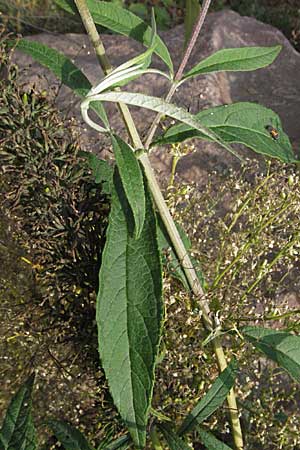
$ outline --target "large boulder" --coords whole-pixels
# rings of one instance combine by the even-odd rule
[[[299,120],[300,114],[300,57],[282,33],[273,27],[249,17],[243,17],[229,9],[208,15],[202,32],[190,58],[189,66],[193,66],[201,59],[223,48],[246,46],[270,46],[280,44],[284,47],[279,56],[271,66],[252,72],[217,73],[201,76],[186,83],[176,93],[172,101],[187,108],[192,112],[196,112],[203,108],[238,101],[254,101],[271,108],[281,116],[284,126],[292,141],[294,148],[299,148],[300,134]],[[86,35],[72,34],[60,35],[43,33],[29,38],[44,43],[65,53],[83,70],[93,84],[99,82],[103,76]],[[212,169],[223,171],[230,165],[237,165],[238,160],[214,144],[196,141],[196,152],[183,158],[178,166],[178,171],[184,178],[205,182],[207,173]],[[23,78],[27,85],[34,85],[40,89],[46,89],[56,93],[56,103],[61,110],[80,119],[79,100],[70,94],[70,90],[60,84],[50,72],[33,61],[29,56],[16,52],[14,59],[24,69]],[[103,41],[110,60],[116,66],[142,51],[142,46],[129,38],[116,35],[102,35]],[[163,78],[156,75],[146,75],[125,88],[129,90],[159,96],[165,95],[168,89],[168,82]],[[169,48],[175,65],[179,64],[182,53],[184,32],[182,25],[163,33],[162,36]],[[84,126],[82,136],[84,145],[88,148],[105,155],[109,145],[107,139]],[[146,134],[154,114],[150,111],[131,108],[137,126],[142,136]],[[155,166],[164,176],[170,169],[170,157],[164,148],[153,152],[152,157]],[[120,133],[124,127],[117,108],[111,103],[108,107],[112,126]],[[153,64],[162,69],[164,64],[155,57]]]

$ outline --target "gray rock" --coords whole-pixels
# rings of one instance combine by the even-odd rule
[[[281,54],[270,67],[252,72],[218,73],[199,77],[184,84],[173,98],[173,102],[188,108],[192,112],[196,112],[203,108],[238,101],[254,101],[271,108],[280,114],[284,125],[295,147],[297,140],[299,148],[300,134],[299,120],[300,114],[300,57],[280,31],[249,17],[242,17],[237,13],[227,10],[208,15],[205,25],[191,56],[189,66],[193,66],[201,59],[222,48],[245,46],[270,46],[280,43],[283,47]],[[209,171],[214,170],[222,171],[227,169],[229,165],[238,165],[238,160],[217,146],[196,140],[196,152],[183,158],[178,165],[179,174],[186,179],[205,182]],[[73,34],[61,35],[43,33],[29,38],[44,43],[65,53],[83,70],[93,84],[99,82],[103,75],[97,63],[90,45],[86,36]],[[80,119],[79,102],[70,94],[70,90],[60,85],[52,74],[46,69],[42,68],[29,57],[17,52],[13,59],[24,69],[23,79],[27,86],[34,84],[39,89],[58,90],[56,101],[58,107],[63,111]],[[111,35],[102,35],[108,56],[114,65],[118,65],[142,51],[142,46],[134,41],[123,36]],[[163,96],[168,90],[167,80],[155,75],[147,75],[130,84],[126,89],[130,91],[141,92],[151,95]],[[183,27],[179,26],[170,31],[162,32],[162,36],[169,48],[175,64],[179,63],[182,54],[183,34]],[[105,151],[109,144],[105,138],[96,134],[93,130],[86,130],[82,136],[84,145],[96,152]],[[165,148],[152,152],[153,165],[164,175],[170,171],[170,156]],[[131,109],[141,135],[145,136],[154,115],[151,111]],[[116,107],[110,104],[108,108],[112,126],[120,133],[125,130]],[[154,65],[163,69],[163,63],[154,57]]]

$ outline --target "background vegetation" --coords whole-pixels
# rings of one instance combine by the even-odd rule
[[[18,83],[17,69],[9,63],[7,50],[3,42],[1,46],[0,127],[1,201],[0,256],[5,271],[2,276],[0,290],[4,326],[1,327],[1,415],[12,392],[34,367],[38,375],[34,400],[35,423],[41,427],[45,412],[78,424],[91,441],[98,441],[110,429],[113,436],[120,431],[113,405],[98,362],[94,308],[98,272],[109,207],[105,193],[94,182],[83,161],[71,124],[64,121],[42,92],[25,92]],[[228,331],[243,322],[245,315],[252,317],[253,322],[299,331],[299,308],[293,295],[298,292],[299,246],[290,247],[290,239],[298,224],[300,201],[299,178],[292,168],[288,170],[278,163],[257,165],[249,161],[249,167],[242,171],[211,175],[206,189],[200,190],[197,185],[173,185],[165,189],[169,204],[177,220],[181,221],[192,239],[194,254],[200,261],[210,282],[215,278],[214,267],[221,269],[231,261],[236,261],[215,286],[211,299],[217,311],[219,303],[225,304],[222,320]],[[166,304],[166,326],[154,397],[154,407],[177,423],[195,399],[203,395],[216,375],[214,358],[203,344],[203,332],[198,310],[190,307],[186,293],[170,279],[166,270],[164,281]],[[246,412],[243,417],[248,449],[258,448],[295,450],[299,444],[300,413],[297,386],[275,366],[268,365],[236,336],[234,349],[243,372],[238,384],[238,395]],[[223,406],[210,422],[224,442],[229,440]],[[249,280],[254,283],[251,291],[240,304],[239,286],[249,284]],[[261,231],[257,234],[257,226],[264,223]]]
[[[14,31],[19,33],[30,34],[48,30],[51,32],[84,32],[80,21],[68,16],[50,0],[0,0],[1,22],[5,24],[10,31]],[[298,0],[254,0],[250,2],[246,0],[215,0],[212,4],[211,12],[227,8],[231,8],[241,14],[254,17],[261,21],[268,23],[280,29],[299,52],[300,50],[300,8]],[[143,1],[125,0],[111,0],[117,4],[121,5],[150,22],[150,16],[151,7],[154,5],[157,23],[160,29],[167,29],[183,22],[186,0],[147,0]]]

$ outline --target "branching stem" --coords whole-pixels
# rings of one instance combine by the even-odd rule
[[[168,233],[177,255],[191,287],[193,293],[198,300],[201,311],[204,324],[209,331],[213,331],[213,325],[210,315],[210,310],[201,285],[196,272],[178,232],[177,228],[166,204],[150,163],[148,156],[144,152],[139,159],[143,166],[150,190],[154,200]],[[74,0],[84,25],[93,45],[100,65],[105,75],[111,71],[112,67],[106,55],[105,50],[90,13],[85,0]],[[185,52],[183,59],[175,76],[175,80],[166,98],[167,102],[171,99],[176,89],[177,83],[180,79],[182,75],[194,45],[201,29],[209,7],[211,0],[204,0],[202,9],[196,22],[192,35]],[[235,444],[237,450],[243,450],[243,441],[234,392],[232,388],[227,399],[229,407],[229,412],[231,419],[233,436]],[[127,105],[119,103],[118,106],[123,118],[126,127],[135,149],[144,148]],[[214,340],[214,348],[220,371],[227,367],[224,351],[218,338]],[[147,141],[149,146],[159,123],[161,116],[157,116],[151,127]]]

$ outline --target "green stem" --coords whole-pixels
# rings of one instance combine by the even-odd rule
[[[209,305],[206,299],[199,279],[179,234],[176,226],[163,197],[148,157],[145,153],[140,156],[139,160],[143,166],[150,190],[156,205],[187,278],[194,294],[197,298],[205,327],[211,332],[213,328],[213,324],[209,316],[210,312]],[[75,2],[87,32],[94,47],[99,63],[105,74],[109,73],[112,67],[105,53],[105,50],[90,13],[85,0],[75,0]],[[179,80],[181,77],[195,42],[201,29],[209,7],[211,0],[204,0],[203,6],[184,56],[176,75],[175,79]],[[233,435],[234,440],[237,450],[242,450],[243,446],[242,435],[238,417],[236,414],[237,409],[234,391],[232,390],[227,398],[231,418]],[[119,108],[130,137],[134,145],[135,149],[144,148],[128,108],[126,104],[119,104]],[[219,343],[215,352],[219,367],[225,368],[227,365],[223,349],[220,343]],[[174,83],[166,99],[170,99],[173,95],[178,84]],[[158,115],[155,121],[156,127],[153,127],[153,136],[159,122]]]
[[[163,448],[160,442],[158,434],[155,426],[152,426],[150,430],[150,436],[153,446],[154,450],[163,450]]]

